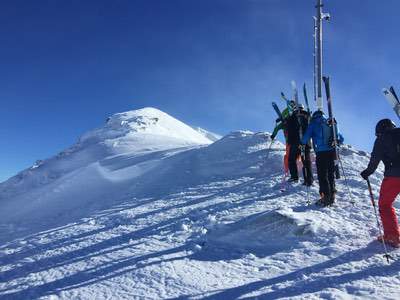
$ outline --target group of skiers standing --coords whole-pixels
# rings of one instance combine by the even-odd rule
[[[277,119],[275,128],[270,138],[274,140],[279,130],[283,130],[286,141],[286,151],[284,159],[285,173],[290,173],[289,182],[298,182],[299,178],[297,166],[297,161],[301,158],[303,169],[304,186],[313,186],[313,178],[310,155],[311,149],[310,140],[311,138],[316,157],[316,164],[320,198],[315,204],[322,207],[331,206],[335,201],[336,190],[335,179],[339,175],[337,151],[336,147],[344,142],[343,136],[339,132],[335,120],[326,117],[321,109],[316,111],[311,116],[301,104],[297,105],[294,101],[290,101],[288,106],[282,113],[282,117]],[[376,139],[368,167],[360,174],[366,181],[374,173],[381,161],[383,162],[385,167],[384,177],[381,187],[379,199],[379,210],[384,232],[378,239],[393,247],[400,248],[400,233],[398,221],[393,203],[400,192],[400,129],[389,119],[383,119],[377,123],[375,132]],[[337,140],[333,141],[335,135]]]
[[[337,141],[339,144],[343,143],[343,137],[337,130],[337,126],[330,121],[321,110],[317,110],[311,116],[309,112],[305,110],[302,104],[296,105],[295,101],[290,101],[288,106],[282,113],[282,118],[277,118],[277,123],[271,137],[273,141],[280,130],[283,130],[286,141],[286,151],[284,161],[285,173],[291,173],[288,182],[298,182],[299,178],[297,164],[298,159],[301,158],[304,182],[302,183],[308,187],[312,185],[314,180],[312,171],[310,138],[313,142],[313,147],[316,154],[316,160],[317,174],[319,185],[320,198],[316,204],[320,206],[329,206],[334,203],[336,191],[335,184],[335,169],[336,153],[335,144],[333,138],[333,125],[337,134]]]

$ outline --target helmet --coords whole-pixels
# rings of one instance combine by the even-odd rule
[[[304,105],[300,103],[299,103],[298,107],[300,110],[304,110]]]
[[[322,110],[318,110],[314,112],[312,116],[312,118],[314,118],[319,117],[324,115],[324,112]]]
[[[376,136],[382,135],[384,132],[390,129],[396,128],[396,125],[393,121],[389,119],[381,119],[376,125],[375,132]]]
[[[290,100],[288,104],[288,105],[291,109],[295,109],[296,108],[296,104],[294,100]]]

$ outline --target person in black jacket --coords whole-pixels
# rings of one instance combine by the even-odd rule
[[[290,176],[289,182],[297,182],[299,178],[298,174],[297,163],[299,156],[301,156],[303,167],[303,171],[304,185],[311,186],[313,182],[313,177],[311,167],[310,151],[311,149],[309,144],[302,148],[300,147],[301,141],[301,135],[305,133],[307,129],[310,116],[309,116],[308,112],[304,110],[304,107],[301,103],[299,106],[287,120],[287,142],[290,146],[289,157],[289,169],[291,177]]]
[[[384,236],[377,239],[381,240],[384,239],[386,243],[396,248],[400,247],[400,234],[398,221],[395,210],[393,207],[393,202],[400,193],[400,128],[396,128],[396,125],[389,119],[383,119],[378,122],[376,126],[376,138],[370,160],[367,168],[361,172],[361,176],[367,180],[370,175],[374,173],[381,161],[383,161],[385,167],[384,178],[381,185],[379,201],[379,210],[384,230]]]

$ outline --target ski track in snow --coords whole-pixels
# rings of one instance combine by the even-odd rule
[[[368,160],[368,155],[347,147],[342,150],[342,158],[355,203],[351,204],[343,179],[338,181],[337,203],[331,208],[319,208],[307,204],[305,188],[300,184],[288,185],[285,192],[280,192],[282,176],[280,168],[283,155],[283,145],[277,144],[268,152],[264,134],[238,133],[224,138],[208,147],[188,148],[163,152],[150,152],[146,161],[134,156],[122,157],[114,156],[102,161],[102,176],[118,182],[139,164],[147,162],[146,168],[140,168],[148,178],[163,169],[168,176],[163,184],[154,185],[154,181],[141,181],[142,187],[147,187],[146,192],[132,190],[121,191],[118,198],[97,198],[103,204],[87,211],[86,216],[76,215],[75,222],[60,215],[59,226],[53,226],[53,219],[46,231],[33,221],[30,234],[22,236],[10,233],[17,223],[2,224],[4,242],[0,247],[0,299],[278,299],[400,299],[400,265],[397,251],[390,252],[397,259],[389,264],[383,259],[382,245],[373,240],[378,233],[365,183],[358,176]],[[371,179],[376,197],[382,174],[382,168]],[[236,176],[232,164],[238,165],[247,171]],[[319,194],[315,184],[311,189],[311,198],[314,202]],[[189,169],[185,179],[173,174]],[[194,157],[196,174],[190,167]]]

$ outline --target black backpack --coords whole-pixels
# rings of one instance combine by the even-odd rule
[[[387,139],[387,143],[384,143],[389,146],[388,147],[388,156],[389,160],[392,165],[400,166],[400,128],[395,128],[385,132],[385,138]]]

